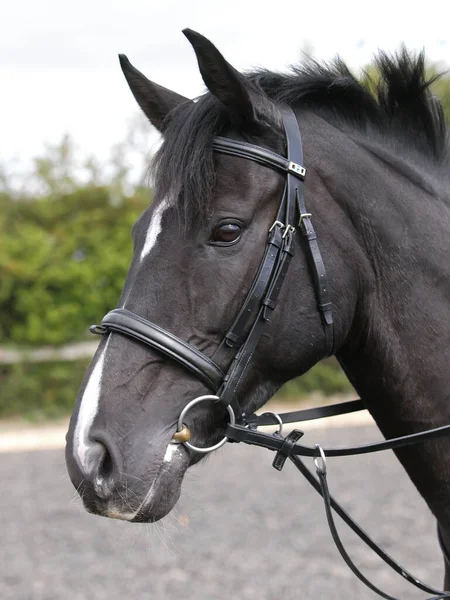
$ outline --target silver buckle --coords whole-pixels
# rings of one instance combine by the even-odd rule
[[[298,225],[300,226],[305,218],[309,218],[313,215],[310,213],[301,213],[300,216]]]
[[[289,171],[297,175],[299,175],[303,178],[305,178],[306,172],[306,168],[296,163],[291,161],[288,166],[288,171]]]
[[[272,232],[273,229],[278,226],[279,227],[282,229],[286,226],[281,222],[277,220],[275,220],[271,227],[270,226],[269,233]]]
[[[291,225],[287,225],[283,234],[282,239],[285,239],[290,233],[294,233],[296,228]]]

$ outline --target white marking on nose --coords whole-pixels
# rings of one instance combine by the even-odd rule
[[[174,454],[179,448],[179,444],[177,443],[169,443],[167,447],[166,452],[164,458],[164,462],[171,462],[172,459]]]
[[[141,262],[151,251],[155,245],[162,228],[161,223],[164,210],[167,208],[168,203],[165,198],[156,209],[152,216],[146,235],[145,243],[141,252],[140,259]]]
[[[101,392],[101,384],[105,355],[109,342],[109,338],[95,366],[85,388],[80,405],[74,435],[74,447],[77,458],[82,467],[86,467],[87,455],[90,444],[88,440],[88,435],[97,411]]]

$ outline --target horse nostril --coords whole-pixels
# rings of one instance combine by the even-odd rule
[[[103,457],[100,462],[98,470],[98,477],[108,479],[112,477],[114,469],[113,459],[107,447],[104,445],[104,452]]]
[[[90,451],[91,459],[91,465],[89,478],[96,494],[103,500],[108,500],[111,496],[118,481],[120,479],[121,467],[120,455],[115,445],[112,441],[105,439],[105,436],[97,436]]]

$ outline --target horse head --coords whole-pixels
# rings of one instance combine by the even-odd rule
[[[133,226],[134,255],[117,308],[103,324],[105,334],[82,383],[68,431],[66,455],[69,473],[89,512],[132,521],[156,521],[168,513],[177,501],[185,471],[205,455],[192,449],[215,446],[222,439],[232,405],[246,415],[262,406],[284,382],[306,371],[334,348],[339,339],[344,339],[350,319],[337,322],[330,338],[331,302],[318,302],[325,280],[321,281],[321,257],[310,230],[302,237],[298,231],[299,218],[310,219],[300,205],[283,205],[286,194],[299,201],[302,166],[289,161],[282,104],[269,99],[256,78],[248,79],[233,68],[208,39],[188,29],[184,32],[194,49],[208,93],[193,102],[148,80],[122,55],[119,62],[137,103],[165,140],[155,160],[155,199]],[[329,191],[312,168],[305,193],[311,208],[320,219],[319,229],[327,231],[323,250],[328,269],[342,276],[332,280],[327,293],[337,305],[345,295],[345,306],[339,314],[350,314],[356,302],[356,285],[341,253],[332,253],[334,230],[344,236],[347,226],[339,207],[329,201]],[[257,340],[234,372],[234,388],[227,403],[197,402],[179,425],[179,416],[192,399],[217,393],[224,381],[214,382],[214,373],[228,374],[241,347],[261,320],[265,322]],[[175,344],[178,361],[159,348]],[[289,226],[281,220],[279,208],[291,213]],[[201,376],[209,365],[213,380],[195,375],[195,363]],[[141,340],[143,328],[152,339],[150,347]],[[282,261],[294,255],[290,269],[284,269]],[[295,189],[285,185],[288,177],[296,178]],[[176,443],[176,433],[192,445]],[[308,130],[317,134],[316,121],[310,122]],[[312,251],[314,271],[307,256]],[[306,145],[306,157],[314,151]],[[189,431],[179,432],[185,424]]]

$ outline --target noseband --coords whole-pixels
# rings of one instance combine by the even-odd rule
[[[295,115],[290,108],[284,107],[281,111],[286,136],[287,158],[262,147],[224,137],[216,137],[212,143],[215,152],[252,161],[282,173],[285,177],[284,189],[275,219],[269,230],[265,252],[246,298],[234,321],[219,346],[219,351],[226,348],[234,349],[235,353],[228,371],[224,373],[216,363],[197,349],[163,328],[124,308],[107,312],[100,325],[91,326],[91,332],[98,334],[117,332],[137,340],[173,359],[196,375],[217,397],[217,402],[224,407],[231,407],[238,423],[245,424],[246,419],[237,399],[238,388],[249,366],[260,337],[274,309],[293,254],[293,238],[298,229],[307,242],[308,256],[313,276],[318,308],[324,329],[326,354],[331,354],[333,350],[333,327],[332,306],[329,296],[325,267],[317,242],[317,237],[304,201],[303,186],[306,170],[303,166],[303,154],[301,136]]]

